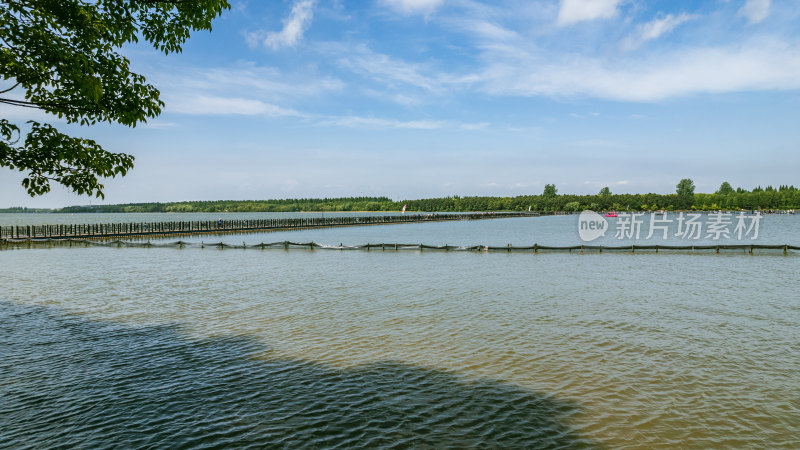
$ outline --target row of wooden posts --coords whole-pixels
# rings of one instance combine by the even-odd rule
[[[528,216],[526,213],[499,212],[495,213],[452,214],[415,214],[371,216],[316,217],[269,219],[239,219],[235,220],[221,219],[214,221],[173,221],[169,222],[84,224],[40,225],[26,225],[0,226],[0,239],[26,239],[49,238],[57,239],[74,238],[114,238],[132,236],[167,235],[241,232],[279,230],[301,228],[315,228],[419,222],[489,219]]]

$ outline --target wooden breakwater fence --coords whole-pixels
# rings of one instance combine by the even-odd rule
[[[412,223],[466,220],[479,220],[538,216],[540,213],[512,212],[498,212],[496,213],[444,214],[432,213],[373,216],[352,216],[262,219],[226,219],[206,221],[186,221],[77,224],[0,226],[0,239],[107,239],[133,237],[210,234],[243,233],[265,231],[282,231],[298,229]]]
[[[550,253],[600,254],[604,252],[613,253],[644,253],[739,254],[769,254],[800,255],[800,247],[786,244],[738,244],[716,245],[634,245],[612,246],[591,245],[551,246],[535,244],[527,246],[516,246],[509,244],[505,246],[474,245],[470,246],[413,244],[407,243],[384,243],[356,245],[329,245],[311,242],[306,243],[287,241],[251,244],[244,243],[238,244],[219,242],[215,243],[178,241],[166,242],[84,239],[71,238],[65,239],[38,238],[36,239],[0,239],[0,248],[67,247],[163,248],[183,249],[187,248],[246,249],[258,249],[262,250],[275,249],[292,250],[290,249],[321,250],[400,251],[479,252],[529,253],[527,254]]]

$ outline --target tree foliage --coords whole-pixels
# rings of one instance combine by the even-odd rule
[[[680,180],[676,187],[676,191],[678,198],[678,204],[677,206],[681,209],[690,209],[694,201],[694,196],[695,186],[693,180],[686,178]]]
[[[542,195],[545,197],[551,198],[556,196],[557,194],[557,189],[555,185],[553,184],[546,184]]]
[[[0,76],[11,86],[0,89],[0,103],[17,107],[41,110],[69,123],[87,126],[100,122],[117,123],[132,127],[160,114],[163,103],[156,88],[146,82],[145,77],[131,71],[129,60],[118,52],[121,46],[143,40],[164,53],[179,52],[192,30],[211,30],[211,21],[231,6],[225,0],[4,0],[0,4]],[[94,141],[65,135],[50,125],[30,120],[23,129],[4,118],[0,120],[0,166],[27,172],[22,184],[31,196],[40,195],[50,191],[50,182],[55,181],[80,194],[104,196],[99,178],[123,175],[133,167],[133,156],[109,152]]]
[[[723,195],[727,195],[732,193],[735,192],[731,185],[726,181],[721,184],[721,185],[718,191],[717,190],[717,194]]]
[[[523,195],[512,197],[457,196],[395,201],[385,197],[314,198],[242,201],[194,201],[167,203],[146,203],[111,205],[77,206],[62,208],[61,212],[266,212],[321,211],[390,211],[399,212],[403,205],[407,205],[409,212],[426,211],[443,212],[468,211],[528,211],[579,211],[584,209],[601,210],[628,210],[635,211],[688,209],[703,210],[757,210],[772,210],[800,209],[800,189],[787,185],[768,191],[762,188],[751,191],[739,188],[735,192],[725,195],[717,193],[694,193],[694,203],[685,208],[680,207],[678,194],[658,194],[654,193],[638,194],[581,195],[565,194],[548,197],[541,195]],[[9,210],[5,212],[23,212]]]
[[[695,186],[693,180],[688,178],[684,179],[681,179],[679,183],[676,186],[676,191],[678,196],[690,196],[694,195]]]

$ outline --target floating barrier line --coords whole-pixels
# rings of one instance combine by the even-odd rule
[[[785,244],[731,244],[709,245],[637,245],[611,246],[594,245],[548,246],[536,244],[528,246],[494,246],[480,245],[466,246],[444,245],[431,245],[411,243],[384,243],[356,245],[331,245],[312,242],[300,242],[286,241],[252,244],[234,244],[222,242],[215,243],[178,241],[162,243],[147,241],[104,240],[69,238],[0,239],[0,248],[63,247],[167,248],[263,249],[354,250],[406,251],[410,250],[423,251],[512,252],[518,253],[561,252],[595,253],[610,252],[636,252],[683,251],[693,252],[708,251],[721,252],[740,251],[753,254],[755,250],[777,250],[786,253],[800,251],[800,246]]]

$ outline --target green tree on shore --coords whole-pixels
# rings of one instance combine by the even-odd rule
[[[735,192],[735,191],[730,184],[726,181],[722,183],[720,187],[716,193],[722,195],[727,195],[732,193]]]
[[[8,84],[0,87],[0,103],[21,108],[38,109],[73,124],[88,126],[100,122],[117,123],[132,127],[160,114],[163,103],[156,88],[146,82],[145,77],[130,70],[130,61],[117,51],[124,45],[142,40],[167,54],[179,51],[192,30],[211,30],[211,21],[231,6],[224,0],[3,0],[0,4],[0,77]],[[103,186],[97,178],[123,176],[133,167],[134,156],[106,151],[96,141],[65,135],[49,124],[31,120],[21,127],[0,117],[0,166],[27,173],[21,184],[32,197],[51,191],[50,181],[57,182],[80,194],[103,197]]]
[[[676,206],[681,209],[690,209],[694,202],[694,195],[695,187],[694,183],[691,179],[687,178],[680,180],[676,187],[676,190],[678,198],[678,203]]]
[[[557,196],[557,191],[558,193],[556,186],[553,184],[546,184],[544,188],[544,190],[542,196],[546,198],[552,198]]]

